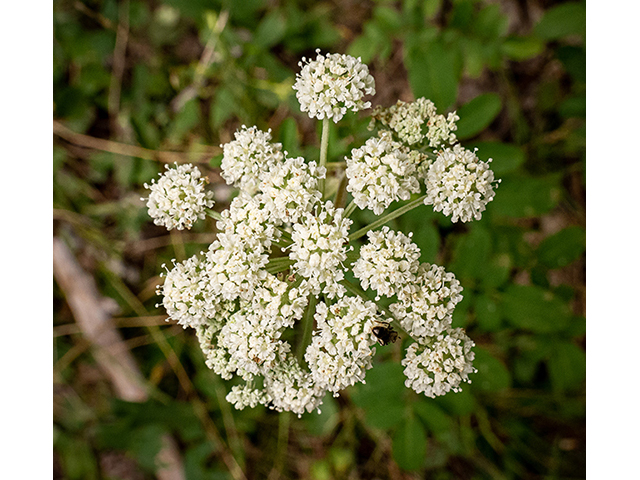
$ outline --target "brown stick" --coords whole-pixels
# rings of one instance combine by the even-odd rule
[[[132,402],[145,402],[148,398],[145,381],[133,357],[115,328],[104,297],[99,294],[94,279],[82,269],[69,249],[61,239],[53,238],[53,275],[65,296],[77,323],[85,337],[91,344],[94,357],[113,384],[117,397]],[[159,467],[157,473],[159,480],[184,480],[185,476],[180,454],[172,437],[165,434],[162,439],[162,447],[157,457]]]
[[[212,156],[219,154],[222,150],[218,147],[205,147],[202,153],[192,154],[185,152],[163,151],[159,151],[90,136],[78,133],[71,130],[58,121],[53,120],[53,133],[72,144],[83,147],[122,155],[167,163],[172,163],[174,162],[183,163],[188,161],[196,163],[201,163],[208,162]]]

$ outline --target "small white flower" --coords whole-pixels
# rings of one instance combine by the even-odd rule
[[[420,185],[414,174],[416,165],[406,152],[406,148],[393,140],[388,132],[382,132],[380,137],[369,138],[362,147],[352,150],[351,157],[346,157],[348,183],[347,189],[353,196],[355,204],[362,209],[369,208],[378,216],[394,201],[410,199],[411,193],[419,193]]]
[[[468,375],[477,371],[472,365],[475,354],[470,350],[475,344],[464,332],[460,327],[456,329],[448,329],[440,335],[426,338],[424,343],[413,343],[408,347],[405,357],[401,363],[405,367],[404,372],[406,378],[405,385],[418,393],[422,393],[431,398],[445,394],[450,391],[459,392],[461,382],[470,382]]]
[[[414,283],[408,283],[397,291],[398,302],[390,305],[389,309],[405,331],[409,333],[415,340],[439,334],[451,325],[451,316],[456,306],[462,299],[460,282],[456,279],[453,273],[447,272],[440,266],[425,263],[420,265],[416,273],[416,279]]]
[[[202,177],[198,168],[189,164],[179,165],[175,164],[177,168],[171,168],[165,164],[166,172],[160,175],[159,181],[152,180],[151,185],[145,183],[144,187],[151,190],[147,203],[149,215],[153,218],[156,225],[163,225],[169,230],[175,228],[179,230],[190,229],[195,221],[205,218],[205,209],[214,206],[213,192],[204,190],[205,185],[208,181],[206,177]]]
[[[244,385],[234,385],[229,393],[227,394],[226,399],[229,403],[233,404],[236,409],[241,410],[248,406],[248,407],[253,408],[259,404],[266,404],[268,400],[268,396],[265,391],[253,388],[246,384]]]
[[[260,174],[259,193],[256,198],[264,207],[269,217],[269,221],[275,225],[280,225],[284,223],[296,223],[301,216],[311,211],[315,204],[319,202],[322,196],[318,188],[318,179],[326,177],[326,169],[318,166],[314,161],[308,163],[301,157],[296,158],[287,158],[282,162],[274,165]]]
[[[235,140],[223,145],[223,157],[221,165],[221,175],[229,185],[233,185],[250,194],[254,194],[257,190],[260,173],[283,161],[282,145],[278,143],[271,143],[271,131],[264,132],[259,130],[255,126],[248,128],[243,125],[241,129],[235,132]]]
[[[488,203],[492,200],[495,194],[493,185],[494,181],[494,173],[489,169],[489,164],[478,159],[475,152],[467,150],[456,144],[452,149],[448,148],[439,154],[437,158],[430,166],[425,180],[427,196],[424,203],[428,205],[433,205],[434,211],[440,211],[447,216],[451,216],[451,222],[459,221],[466,222],[474,219],[479,220]]]
[[[376,119],[397,134],[401,141],[409,145],[421,143],[427,138],[430,147],[437,147],[444,142],[451,144],[455,143],[456,137],[454,132],[457,128],[456,122],[459,118],[454,111],[446,116],[437,114],[435,105],[431,101],[422,97],[409,103],[398,100],[397,104],[388,108],[376,107],[372,114],[372,122],[369,128],[373,129]]]
[[[372,348],[377,341],[371,332],[377,311],[376,305],[369,301],[365,302],[359,297],[353,297],[345,296],[335,303],[328,306],[323,302],[317,304],[315,317],[317,328],[312,337],[312,343],[306,348],[305,359],[311,370],[312,376],[316,384],[332,392],[336,397],[339,391],[358,382],[363,382],[367,370],[372,367],[372,358],[376,348]]]
[[[369,73],[368,67],[359,59],[348,55],[336,54],[321,55],[318,48],[316,59],[306,62],[305,57],[299,64],[302,68],[301,72],[296,76],[296,82],[293,87],[303,112],[308,112],[310,117],[320,119],[331,118],[336,124],[350,108],[354,112],[371,107],[369,102],[365,102],[361,99],[366,95],[375,95],[375,81]]]
[[[353,273],[360,281],[364,290],[370,288],[377,292],[378,296],[383,295],[389,297],[395,295],[398,290],[406,285],[415,282],[419,264],[420,250],[411,240],[411,235],[407,236],[400,232],[395,232],[384,226],[381,231],[371,231],[367,233],[369,242],[360,248],[360,258],[353,264]]]
[[[301,216],[300,221],[293,225],[292,241],[290,257],[294,262],[293,271],[308,280],[308,284],[313,294],[319,294],[324,284],[323,292],[330,298],[343,295],[345,290],[343,286],[338,283],[344,278],[343,263],[346,259],[348,239],[348,231],[352,221],[347,218],[343,218],[344,209],[336,209],[331,201],[327,201],[321,208],[317,208],[315,213],[308,212]]]

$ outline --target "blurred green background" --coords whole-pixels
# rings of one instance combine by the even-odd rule
[[[54,235],[67,244],[80,265],[96,282],[98,294],[139,368],[147,396],[139,401],[126,401],[117,393],[77,318],[61,281],[54,281],[54,479],[159,479],[158,457],[163,438],[172,438],[186,480],[241,478],[564,479],[585,478],[585,3],[531,0],[319,1],[217,0],[54,1],[54,105]],[[481,221],[458,225],[424,207],[393,222],[392,228],[413,232],[424,261],[442,264],[462,282],[464,298],[454,314],[454,326],[462,326],[476,343],[476,373],[462,392],[431,400],[403,387],[401,343],[379,348],[375,365],[365,382],[325,400],[321,415],[307,414],[302,419],[260,408],[235,411],[223,399],[231,386],[207,369],[193,332],[167,323],[156,292],[161,266],[204,250],[214,237],[214,223],[206,220],[188,232],[169,232],[152,224],[140,199],[147,183],[163,169],[163,162],[194,161],[209,177],[221,210],[231,193],[219,176],[220,148],[242,123],[269,129],[291,154],[318,159],[318,123],[301,114],[292,87],[301,57],[315,57],[315,48],[362,57],[377,81],[373,106],[426,96],[443,112],[458,110],[458,139],[484,159],[493,158],[492,168],[502,182]],[[366,116],[350,114],[332,132],[328,160],[337,161],[368,137]],[[365,225],[373,216],[359,211],[353,228]]]

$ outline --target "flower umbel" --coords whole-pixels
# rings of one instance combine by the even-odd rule
[[[410,210],[426,204],[458,221],[478,220],[494,194],[494,178],[489,166],[472,152],[454,144],[457,114],[438,115],[433,103],[425,98],[374,110],[372,117],[379,127],[378,134],[352,150],[345,162],[328,161],[330,121],[338,122],[348,110],[356,111],[371,107],[364,97],[375,93],[375,85],[367,66],[349,55],[319,54],[315,60],[303,60],[294,87],[303,112],[323,121],[319,160],[289,156],[280,143],[273,143],[271,132],[242,126],[230,142],[222,146],[221,177],[239,190],[223,212],[212,212],[213,194],[205,189],[206,180],[192,164],[168,168],[157,182],[152,181],[147,206],[156,224],[181,230],[208,214],[216,219],[216,238],[203,253],[173,264],[159,290],[169,317],[184,327],[194,328],[207,366],[224,379],[237,381],[226,398],[238,409],[262,405],[277,411],[290,411],[298,415],[318,409],[327,393],[338,396],[341,390],[364,381],[366,372],[375,365],[376,342],[384,349],[399,349],[402,343],[382,340],[380,328],[409,343],[404,360],[405,385],[430,397],[458,391],[473,371],[473,342],[462,329],[452,329],[452,313],[462,298],[460,282],[443,267],[420,262],[420,248],[413,242],[413,233],[406,234],[384,225]],[[362,227],[366,217],[378,216],[397,201],[409,201]],[[351,219],[356,207],[373,211]]]
[[[157,182],[153,179],[151,185],[145,183],[144,187],[151,190],[147,203],[147,208],[156,225],[163,225],[169,230],[175,228],[179,230],[190,229],[195,221],[205,217],[205,209],[214,206],[213,192],[205,190],[205,186],[208,181],[206,177],[202,177],[199,169],[190,164],[180,165],[175,164],[175,169],[165,165],[166,170]]]
[[[375,95],[375,81],[369,73],[368,67],[358,59],[348,55],[335,54],[321,55],[318,48],[316,59],[308,61],[304,58],[299,64],[302,68],[293,87],[303,112],[308,112],[310,117],[319,119],[330,118],[336,123],[341,120],[345,113],[350,109],[355,112],[370,107],[370,103],[362,100],[365,95]]]

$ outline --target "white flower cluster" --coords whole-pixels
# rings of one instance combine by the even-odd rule
[[[344,215],[355,207],[368,208],[379,216],[390,204],[420,192],[422,180],[427,186],[426,203],[457,221],[478,218],[493,195],[493,175],[486,164],[459,146],[443,149],[442,142],[455,142],[455,114],[437,115],[432,102],[421,98],[410,104],[400,103],[388,109],[377,109],[375,117],[387,128],[346,157],[344,196],[350,191],[354,203],[345,210],[324,198],[326,143],[322,142],[321,164],[301,158],[291,158],[272,138],[270,132],[241,126],[232,141],[222,146],[221,178],[240,191],[223,213],[207,211],[213,205],[212,194],[204,190],[205,180],[191,164],[168,170],[151,188],[148,209],[155,222],[171,228],[188,228],[207,213],[217,219],[217,236],[207,250],[182,262],[174,262],[159,290],[168,316],[184,327],[194,328],[208,367],[225,379],[239,379],[226,398],[238,409],[263,405],[278,411],[290,411],[299,415],[318,409],[327,393],[337,396],[342,389],[363,381],[373,363],[374,345],[394,343],[399,333],[412,342],[403,361],[407,386],[430,397],[457,390],[473,370],[472,342],[461,329],[452,329],[452,312],[462,298],[460,282],[442,267],[420,262],[420,250],[409,235],[385,227],[367,232],[368,240],[355,255],[352,243],[366,228],[349,237],[353,221]],[[315,118],[340,120],[346,111],[370,107],[363,96],[375,93],[373,79],[361,61],[347,55],[319,55],[314,61],[304,62],[294,87],[303,110]],[[410,150],[409,145],[428,141],[428,147],[438,146],[442,151],[432,163],[423,149]],[[365,294],[346,279],[349,267],[363,289],[375,292],[375,302],[363,299]],[[389,298],[389,308],[376,305],[382,296]]]
[[[360,59],[348,55],[336,54],[321,55],[318,48],[316,59],[307,61],[304,57],[299,64],[302,68],[293,87],[303,112],[307,112],[311,118],[317,118],[321,120],[325,118],[333,119],[335,123],[341,120],[349,108],[355,112],[370,107],[370,103],[362,100],[365,95],[375,95],[375,82],[368,69],[367,65],[363,64]]]
[[[452,144],[456,142],[455,130],[457,130],[456,120],[460,120],[455,111],[450,113],[446,116],[437,113],[435,105],[431,101],[422,97],[409,103],[398,100],[397,104],[387,108],[377,107],[372,111],[372,122],[369,128],[373,129],[376,120],[396,133],[402,142],[410,146],[427,140],[430,147],[438,147],[445,142]]]
[[[431,164],[427,172],[425,183],[427,196],[425,200],[425,205],[433,205],[434,211],[440,211],[447,216],[451,216],[452,222],[460,221],[465,222],[475,219],[479,220],[488,203],[492,200],[495,194],[493,186],[494,180],[494,175],[487,162],[480,161],[474,151],[467,150],[458,144],[439,153],[436,160]]]
[[[163,225],[169,230],[175,228],[179,230],[190,229],[194,222],[205,217],[205,209],[214,206],[213,193],[204,189],[205,185],[208,181],[206,177],[202,177],[199,169],[190,164],[178,165],[174,168],[170,168],[169,165],[165,165],[166,171],[161,175],[158,181],[152,180],[151,185],[145,183],[144,187],[151,190],[147,203],[149,215],[153,218],[156,225]]]
[[[235,133],[235,140],[223,145],[222,170],[221,174],[227,183],[237,187],[241,190],[251,194],[256,193],[260,173],[268,170],[272,165],[280,163],[283,158],[282,148],[281,144],[271,144],[271,131],[262,132],[255,127],[248,128],[243,125],[241,129]]]
[[[311,370],[312,376],[316,384],[332,392],[337,396],[338,392],[346,387],[363,381],[366,371],[372,367],[372,358],[375,353],[375,348],[371,349],[377,340],[371,335],[371,330],[374,325],[377,311],[376,305],[369,301],[365,302],[359,297],[343,297],[335,303],[329,306],[322,302],[317,305],[315,317],[317,328],[313,336],[311,344],[306,350],[305,358]]]
[[[470,350],[475,344],[464,332],[461,328],[453,329],[449,328],[436,336],[428,337],[424,343],[411,343],[402,362],[406,378],[405,385],[418,393],[422,393],[431,398],[445,394],[450,391],[459,392],[461,382],[470,382],[468,375],[477,371],[472,365],[475,354]]]
[[[303,215],[300,222],[293,225],[291,252],[290,258],[295,261],[293,265],[293,271],[305,278],[312,294],[317,295],[321,292],[331,298],[345,294],[345,288],[338,283],[344,278],[344,268],[342,264],[346,259],[348,238],[348,231],[352,221],[347,218],[343,218],[343,209],[336,209],[330,200],[313,213],[309,212]]]
[[[380,137],[374,137],[367,140],[363,146],[352,150],[351,157],[346,157],[346,173],[348,180],[347,191],[352,194],[355,204],[362,209],[367,208],[371,209],[375,214],[379,215],[394,201],[410,199],[410,194],[420,192],[420,186],[418,180],[415,176],[415,164],[409,156],[403,146],[393,140],[388,132],[383,132]]]
[[[416,273],[419,267],[420,249],[411,240],[412,234],[406,235],[400,232],[395,232],[384,226],[381,231],[369,231],[367,234],[369,242],[361,247],[358,260],[353,264],[353,273],[360,281],[362,286],[365,290],[371,287],[378,295],[377,300],[382,295],[389,297],[393,296],[400,290],[416,282]]]

